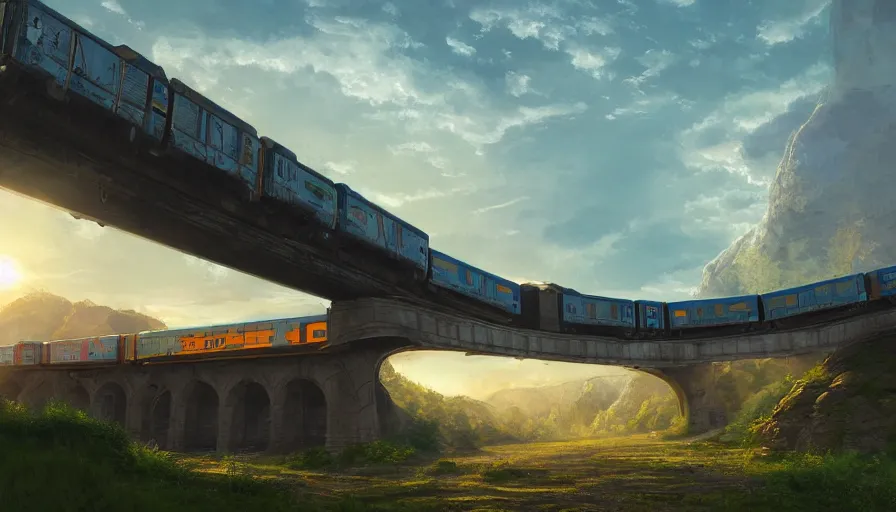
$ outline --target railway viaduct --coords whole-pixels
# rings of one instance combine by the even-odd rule
[[[405,302],[383,299],[363,299],[334,303],[329,313],[329,345],[314,355],[129,366],[76,370],[9,370],[0,377],[0,394],[38,408],[52,397],[63,400],[98,417],[119,422],[139,440],[154,440],[162,448],[179,451],[259,451],[286,452],[319,445],[335,450],[350,444],[374,440],[397,428],[401,418],[378,379],[380,365],[389,355],[406,350],[435,349],[523,358],[623,366],[647,372],[665,380],[675,390],[691,434],[704,432],[726,424],[724,409],[712,386],[712,362],[788,356],[827,351],[870,338],[896,328],[896,310],[881,311],[791,331],[771,331],[713,339],[632,341],[517,330],[423,308]]]

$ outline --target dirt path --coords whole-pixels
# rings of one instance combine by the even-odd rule
[[[397,510],[433,510],[584,511],[617,511],[718,510],[727,494],[745,492],[752,484],[744,471],[746,460],[743,450],[706,444],[695,438],[679,441],[663,441],[645,436],[627,438],[487,447],[475,455],[447,457],[439,465],[429,461],[395,467],[360,468],[338,472],[292,471],[272,460],[252,459],[236,466],[208,459],[198,460],[209,471],[239,471],[279,480],[300,490],[323,498],[354,495],[364,502],[388,506]]]

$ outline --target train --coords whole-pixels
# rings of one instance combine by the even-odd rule
[[[164,69],[126,45],[113,46],[37,0],[7,0],[0,3],[0,82],[12,73],[45,84],[49,98],[93,104],[121,126],[121,141],[147,153],[150,158],[174,158],[229,179],[243,191],[246,202],[263,202],[293,212],[298,219],[326,235],[326,240],[337,240],[384,257],[383,261],[409,271],[410,284],[430,298],[462,304],[472,316],[504,322],[524,329],[614,336],[619,338],[668,337],[760,327],[786,328],[794,318],[808,318],[819,312],[849,309],[893,300],[896,266],[760,295],[670,302],[631,300],[584,294],[552,283],[515,283],[430,247],[430,235],[344,184],[335,182],[301,162],[296,153],[267,135],[260,135],[254,127],[175,77],[169,78]]]
[[[0,366],[57,368],[62,367],[91,367],[124,364],[144,364],[153,362],[253,356],[255,351],[265,348],[267,354],[285,351],[295,352],[299,347],[318,348],[328,341],[327,318],[325,314],[299,317],[177,329],[154,330],[131,334],[96,336],[42,342],[38,341],[21,341],[13,345],[0,347]]]

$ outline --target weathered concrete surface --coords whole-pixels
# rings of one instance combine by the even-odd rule
[[[371,298],[332,303],[329,315],[329,341],[333,347],[366,339],[402,338],[419,348],[465,351],[514,357],[646,368],[662,368],[712,362],[785,356],[826,351],[854,342],[865,340],[877,334],[896,328],[896,310],[888,310],[854,317],[828,324],[790,331],[766,331],[720,338],[685,340],[628,341],[591,336],[555,334],[501,326],[423,308],[396,300]]]
[[[703,363],[694,365],[657,369],[641,369],[663,380],[675,391],[679,403],[680,413],[687,419],[687,430],[689,434],[699,434],[723,427],[728,423],[727,413],[723,402],[714,387],[715,379],[715,368],[713,363]]]
[[[322,445],[335,450],[353,443],[372,441],[382,436],[380,424],[390,424],[388,395],[377,391],[379,365],[393,347],[374,346],[317,356],[138,366],[129,365],[85,370],[4,370],[0,375],[0,395],[38,408],[52,398],[61,399],[98,417],[119,422],[136,438],[176,451],[206,451],[232,452],[241,450],[285,452]]]

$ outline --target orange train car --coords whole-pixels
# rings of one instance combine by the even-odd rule
[[[225,353],[257,349],[272,349],[311,344],[319,344],[327,341],[327,315],[316,315],[312,316],[202,327],[144,332],[127,337],[125,344],[126,349],[125,360],[137,362],[160,358],[168,358],[182,356],[221,356]]]

